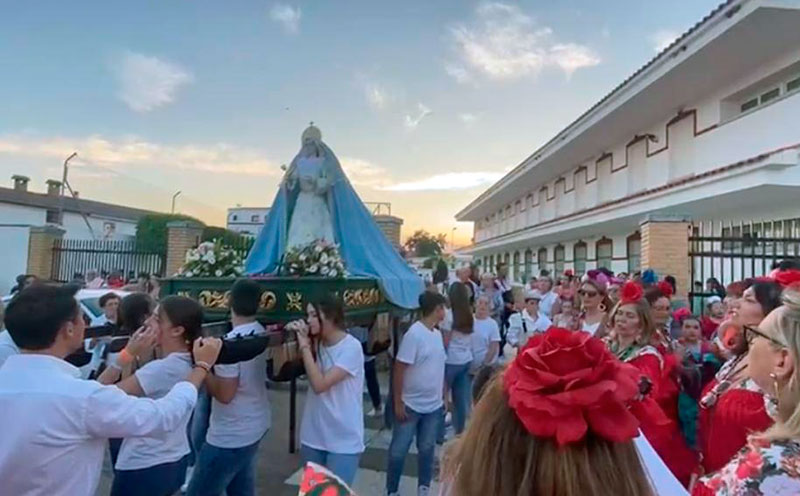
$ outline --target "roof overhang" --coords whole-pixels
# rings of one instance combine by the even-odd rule
[[[542,184],[607,151],[607,147],[628,142],[637,134],[686,108],[703,96],[717,91],[722,84],[747,76],[765,62],[764,53],[780,54],[800,47],[800,7],[797,2],[743,0],[726,2],[633,75],[468,205],[455,216],[458,221],[476,221],[501,209],[512,200],[523,196]]]

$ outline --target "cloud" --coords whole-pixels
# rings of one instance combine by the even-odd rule
[[[118,95],[120,99],[134,111],[144,113],[173,102],[179,89],[193,81],[193,75],[185,69],[178,65],[155,57],[127,51],[119,65],[115,68],[119,86]]]
[[[660,52],[666,48],[679,37],[679,33],[673,30],[667,29],[660,29],[651,35],[649,39],[655,51]]]
[[[386,108],[390,100],[389,94],[387,90],[378,84],[368,84],[365,89],[366,97],[369,104],[374,110],[382,110]]]
[[[461,121],[467,125],[475,123],[478,119],[478,115],[471,113],[466,112],[464,113],[460,113],[458,116]]]
[[[417,107],[417,111],[416,115],[406,114],[405,119],[405,125],[407,128],[412,130],[417,128],[421,121],[432,113],[432,110],[422,103],[418,103]]]
[[[560,68],[569,76],[578,69],[598,65],[601,61],[600,57],[589,47],[575,43],[557,41],[551,28],[539,25],[517,6],[500,3],[484,3],[477,8],[475,18],[471,23],[452,26],[449,30],[449,38],[460,63],[447,62],[444,69],[459,82],[465,82],[474,74],[479,74],[494,80],[510,80],[536,75],[545,68],[554,67]]]
[[[389,191],[428,191],[451,190],[461,190],[474,188],[491,184],[500,179],[503,175],[502,173],[488,172],[456,172],[452,173],[439,174],[415,181],[403,182],[384,187],[383,189]]]
[[[153,169],[174,168],[184,170],[253,176],[280,176],[282,172],[277,164],[267,159],[263,151],[224,143],[206,144],[185,144],[175,145],[151,142],[137,137],[128,137],[120,139],[112,139],[97,135],[77,138],[59,137],[29,137],[14,135],[0,135],[0,154],[22,157],[63,160],[71,151],[78,151],[78,157],[72,162],[78,169],[83,165],[101,167],[131,169],[149,168]]]
[[[293,34],[299,32],[299,25],[302,14],[299,7],[293,7],[289,5],[277,3],[273,5],[272,9],[270,11],[270,18],[274,21],[280,23],[287,32]]]

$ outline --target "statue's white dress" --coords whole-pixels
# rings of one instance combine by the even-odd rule
[[[287,244],[288,249],[306,245],[316,240],[324,240],[335,243],[331,214],[328,206],[327,195],[330,185],[328,178],[323,168],[323,158],[315,157],[301,157],[297,159],[295,168],[287,178],[292,188],[298,187],[299,191],[289,225]]]

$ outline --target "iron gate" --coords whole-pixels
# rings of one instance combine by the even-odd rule
[[[131,273],[138,274],[144,272],[158,276],[162,276],[166,266],[166,256],[164,252],[142,250],[136,246],[136,240],[97,240],[62,239],[54,241],[51,273],[51,280],[65,282],[72,280],[75,274],[85,275],[89,270],[105,271],[109,273],[119,271],[123,277]]]

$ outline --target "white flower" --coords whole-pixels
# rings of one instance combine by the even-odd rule
[[[303,254],[300,254],[299,259],[301,261],[305,261],[307,257],[305,253],[301,253]]]
[[[216,277],[221,277],[223,275],[223,271],[219,269],[218,268],[215,272]]]
[[[323,247],[320,245],[316,245],[314,248],[314,252],[319,254],[320,253],[323,251]]]
[[[316,273],[318,269],[318,265],[316,264],[314,264],[310,266],[308,270],[309,273]]]
[[[776,475],[767,477],[760,483],[759,488],[760,493],[762,494],[774,496],[788,496],[800,494],[800,480],[790,477],[782,473]]]
[[[328,254],[324,253],[323,252],[320,258],[320,263],[325,264],[327,264],[329,260]]]
[[[194,274],[190,269],[188,272],[187,270],[184,274],[185,277],[190,278],[194,276]]]
[[[329,272],[329,276],[332,277],[337,277],[338,273],[335,269],[333,269]]]
[[[216,262],[216,258],[213,252],[211,252],[209,258],[208,256],[207,262],[212,265],[214,265]]]
[[[321,275],[326,276],[328,275],[329,271],[328,267],[323,267],[320,272],[321,272]]]

